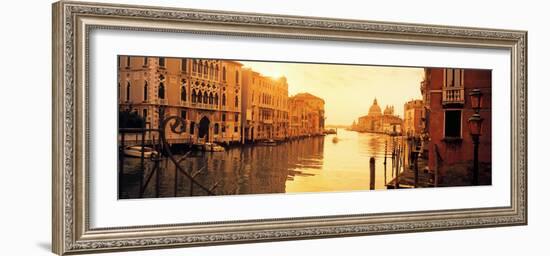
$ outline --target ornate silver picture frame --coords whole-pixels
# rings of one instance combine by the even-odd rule
[[[53,4],[53,44],[52,77],[53,117],[52,166],[53,226],[52,243],[53,251],[59,255],[80,253],[225,244],[381,234],[522,225],[527,225],[527,32],[497,29],[473,28],[306,17],[140,6],[102,4],[82,2],[62,1]],[[296,217],[185,223],[185,221],[167,224],[107,227],[95,228],[90,225],[93,211],[90,174],[90,103],[90,54],[90,33],[98,30],[156,32],[160,38],[165,33],[187,33],[199,35],[218,35],[270,39],[295,39],[307,41],[370,43],[438,47],[453,47],[506,50],[510,52],[509,81],[510,99],[503,99],[510,104],[510,123],[497,125],[510,126],[510,154],[509,170],[494,170],[510,176],[509,205],[471,208],[353,214],[302,216]]]

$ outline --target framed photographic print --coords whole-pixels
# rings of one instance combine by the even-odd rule
[[[61,1],[53,5],[53,252],[60,254],[253,242],[488,227],[527,224],[527,63],[527,32],[519,31],[244,13]]]

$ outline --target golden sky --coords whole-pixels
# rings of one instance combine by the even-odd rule
[[[286,76],[289,87],[289,96],[303,92],[308,92],[325,100],[326,125],[349,125],[360,116],[366,115],[374,99],[377,98],[378,102],[383,111],[386,105],[394,105],[395,113],[403,117],[403,106],[405,102],[414,99],[421,99],[420,84],[423,78],[423,68],[393,67],[346,65],[321,64],[287,63],[244,61],[239,61],[246,66],[264,75],[276,78],[282,76]]]

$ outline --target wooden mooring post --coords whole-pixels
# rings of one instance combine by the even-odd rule
[[[414,167],[414,187],[417,188],[418,188],[419,175],[418,164],[418,158],[419,152],[417,152],[416,150],[411,153],[414,155],[412,155]]]
[[[384,184],[387,184],[387,169],[386,171],[387,165],[386,167],[387,161],[386,162],[387,156],[387,138],[385,142],[384,153],[384,163],[383,161],[384,169]]]
[[[401,157],[400,158],[401,152],[400,146],[399,145],[396,151],[396,155],[395,160],[396,158],[395,172],[396,174],[394,180],[394,187],[395,189],[399,188],[399,172]]]
[[[369,163],[370,161],[370,190],[374,190],[375,188],[375,158],[373,157],[371,157]]]

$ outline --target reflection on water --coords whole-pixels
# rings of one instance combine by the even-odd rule
[[[387,170],[385,175],[384,166],[384,154],[387,141],[390,153],[390,137],[380,134],[360,133],[349,131],[339,130],[337,135],[340,140],[336,143],[332,143],[333,135],[322,137],[313,137],[288,142],[275,146],[246,146],[229,149],[225,152],[208,153],[194,152],[180,164],[192,173],[202,170],[196,177],[198,181],[208,187],[217,183],[215,193],[224,195],[231,194],[248,194],[314,192],[368,190],[370,182],[369,165],[369,157],[375,157],[376,161],[375,185],[376,189],[385,189],[385,182],[391,180],[391,155],[387,159]],[[159,196],[163,197],[180,196],[188,196],[190,191],[189,181],[180,174],[175,181],[175,168],[172,162],[165,160],[160,162],[159,183]],[[120,198],[139,198],[139,172],[140,160],[133,158],[126,158],[123,178],[121,182],[121,193]],[[144,197],[155,197],[156,176],[153,175],[144,193]],[[144,176],[146,180],[152,166],[150,162]],[[201,194],[195,187],[194,195]]]

